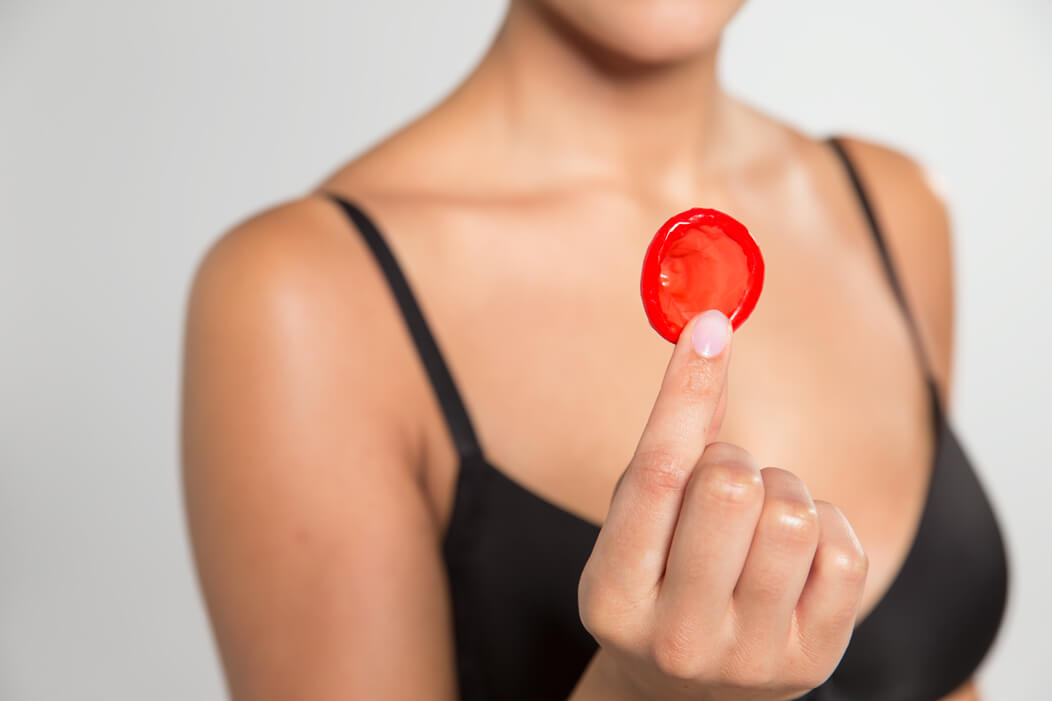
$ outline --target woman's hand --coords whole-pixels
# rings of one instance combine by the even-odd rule
[[[785,469],[761,468],[746,450],[727,443],[709,442],[719,428],[724,409],[731,326],[723,315],[712,310],[693,319],[679,339],[636,453],[616,488],[608,515],[580,580],[579,603],[582,622],[602,648],[582,684],[625,699],[791,699],[822,683],[836,667],[850,638],[867,571],[867,559],[849,523],[834,505],[813,501],[804,483]]]

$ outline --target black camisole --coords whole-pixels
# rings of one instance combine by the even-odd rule
[[[404,276],[377,227],[360,208],[333,193],[325,193],[343,208],[369,247],[387,279],[435,391],[460,458],[451,519],[442,546],[451,594],[460,695],[463,700],[566,700],[598,647],[582,626],[577,609],[577,582],[600,528],[539,497],[487,461],[453,379]],[[904,563],[881,600],[857,626],[843,658],[829,680],[802,698],[808,701],[934,701],[953,691],[970,677],[994,641],[1006,600],[1007,570],[1003,542],[991,506],[945,416],[928,363],[877,220],[858,173],[837,139],[829,142],[846,170],[868,223],[894,295],[906,318],[926,375],[936,447],[922,517]]]

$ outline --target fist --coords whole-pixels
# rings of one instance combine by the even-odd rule
[[[692,319],[679,339],[648,422],[634,456],[616,488],[607,517],[579,582],[579,606],[582,623],[601,645],[601,662],[624,698],[755,699],[792,699],[821,684],[838,664],[851,635],[867,572],[868,561],[848,521],[834,505],[813,500],[805,484],[789,471],[761,467],[744,448],[710,440],[721,423],[732,327],[723,315],[712,310]]]

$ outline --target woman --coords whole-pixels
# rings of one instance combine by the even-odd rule
[[[195,556],[234,699],[791,699],[976,699],[971,677],[997,630],[1006,590],[1003,549],[989,506],[945,420],[952,349],[952,276],[947,215],[917,166],[901,154],[859,140],[814,140],[726,96],[715,77],[720,34],[742,0],[512,0],[499,36],[473,74],[437,108],[329,177],[314,192],[260,214],[222,237],[197,271],[189,304],[184,393],[184,480]],[[763,250],[769,275],[753,317],[732,338],[725,316],[711,310],[690,321],[672,352],[643,317],[637,284],[643,252],[661,221],[691,205],[721,208],[747,224]]]

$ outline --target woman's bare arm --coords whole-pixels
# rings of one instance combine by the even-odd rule
[[[420,415],[404,405],[413,375],[405,371],[398,316],[369,253],[327,202],[310,198],[271,210],[228,233],[205,256],[194,279],[187,315],[183,397],[183,471],[189,525],[200,581],[233,698],[237,701],[312,699],[451,699],[455,697],[450,619],[437,528],[420,485],[420,440],[409,417]]]

